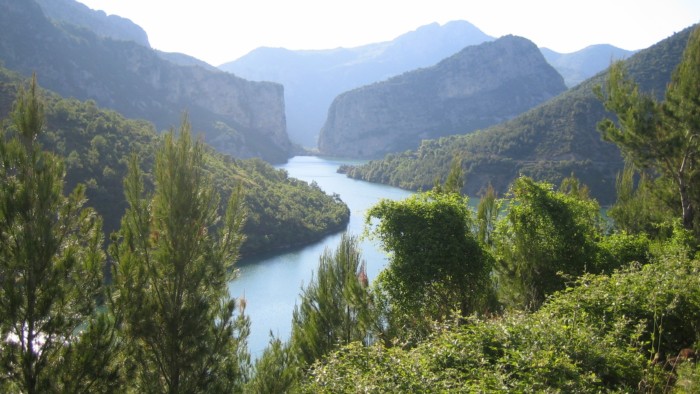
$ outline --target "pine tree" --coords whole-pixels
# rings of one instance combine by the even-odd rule
[[[108,366],[111,346],[109,321],[103,317],[91,319],[96,313],[96,303],[102,291],[102,272],[105,259],[102,246],[101,220],[92,209],[83,207],[86,201],[83,186],[79,186],[67,197],[63,195],[64,181],[64,166],[56,156],[42,151],[37,139],[45,126],[43,105],[34,75],[28,91],[21,87],[11,115],[10,135],[0,134],[0,265],[0,389],[30,393],[62,391],[76,392],[90,388],[94,392],[109,390],[96,383],[96,379],[113,378],[112,371]],[[77,348],[85,351],[78,355]]]
[[[605,88],[597,87],[597,93],[607,110],[613,112],[617,117],[617,123],[610,119],[606,119],[599,123],[598,128],[605,139],[618,145],[625,156],[638,168],[655,171],[672,181],[676,189],[683,225],[688,229],[695,228],[700,235],[700,225],[696,218],[696,205],[700,204],[700,196],[696,186],[700,179],[700,28],[696,28],[692,34],[684,52],[683,59],[674,73],[666,92],[666,102],[658,103],[652,95],[642,93],[637,85],[627,77],[623,63],[617,62],[611,66]]]
[[[177,139],[173,130],[166,134],[156,157],[154,195],[149,199],[144,199],[144,185],[136,158],[132,158],[125,184],[125,192],[129,205],[115,243],[109,251],[115,261],[113,302],[112,307],[127,347],[127,366],[132,372],[134,389],[139,392],[157,392],[180,393],[240,391],[246,378],[250,360],[246,345],[249,323],[242,310],[234,317],[237,302],[229,297],[227,284],[236,273],[233,269],[243,237],[241,231],[244,220],[243,200],[240,187],[230,198],[223,220],[219,223],[219,199],[204,169],[204,148],[202,142],[192,142],[189,122],[184,117]]]
[[[303,291],[300,304],[293,313],[291,346],[303,369],[314,362],[338,347],[356,341],[367,343],[368,336],[372,322],[367,279],[363,261],[355,238],[344,233],[339,245],[334,253],[327,249],[320,258],[316,276]]]

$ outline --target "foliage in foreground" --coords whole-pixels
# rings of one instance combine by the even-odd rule
[[[28,392],[74,391],[112,374],[99,352],[108,350],[109,345],[99,333],[105,326],[107,320],[96,311],[97,302],[103,294],[102,273],[105,257],[102,248],[101,220],[92,209],[85,207],[85,187],[79,186],[67,197],[63,195],[64,169],[62,161],[54,155],[41,150],[38,138],[44,127],[44,106],[34,76],[28,90],[21,88],[14,107],[9,135],[0,134],[0,267],[0,390]],[[82,327],[85,335],[77,335]]]
[[[381,243],[384,249],[391,252],[388,265],[380,274],[375,285],[375,291],[382,304],[386,304],[385,313],[391,337],[401,332],[408,335],[421,335],[429,330],[428,323],[433,320],[445,320],[456,310],[463,317],[484,309],[491,287],[489,276],[492,266],[492,260],[477,239],[473,214],[468,206],[468,200],[458,193],[434,191],[416,194],[402,201],[383,200],[368,210],[366,219],[369,226],[374,219],[380,220],[371,232]]]
[[[143,177],[136,158],[132,159],[125,183],[125,193],[129,206],[109,253],[115,260],[113,271],[113,296],[109,305],[116,318],[126,357],[124,367],[134,375],[127,383],[138,392],[155,392],[163,390],[173,393],[209,391],[218,392],[240,391],[246,379],[249,359],[245,345],[250,323],[241,311],[235,317],[236,302],[229,297],[227,284],[236,276],[233,267],[243,240],[242,229],[244,218],[241,191],[230,196],[223,220],[218,224],[219,197],[204,169],[204,145],[200,142],[192,142],[189,123],[184,118],[178,137],[172,130],[166,135],[156,156],[155,173],[155,191],[151,197],[144,192]]]
[[[654,354],[659,353],[662,360],[678,354],[679,350],[697,345],[700,333],[700,259],[691,260],[683,253],[666,252],[649,265],[632,267],[607,275],[586,275],[571,288],[553,295],[539,311],[531,314],[511,313],[495,319],[473,319],[468,324],[435,332],[433,336],[412,349],[375,345],[366,348],[357,343],[343,348],[315,366],[303,382],[301,391],[311,393],[352,392],[597,392],[605,391],[618,392],[664,392],[677,377],[667,362],[654,363]],[[692,386],[697,380],[697,371],[690,364],[679,368],[679,382]]]

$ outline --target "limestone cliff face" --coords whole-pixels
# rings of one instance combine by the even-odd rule
[[[5,67],[27,75],[36,71],[40,85],[64,96],[95,100],[101,106],[116,110],[128,117],[150,120],[160,130],[178,126],[183,113],[188,112],[194,133],[203,135],[206,142],[220,151],[240,158],[259,157],[272,162],[281,162],[288,158],[291,147],[286,131],[283,87],[279,84],[248,81],[227,73],[195,66],[182,66],[163,59],[156,51],[131,41],[115,40],[101,37],[85,28],[66,24],[57,25],[48,20],[34,1],[0,0],[0,9],[7,11],[0,14],[0,60]]]
[[[432,67],[412,71],[385,81],[362,87],[342,94],[335,99],[330,108],[319,138],[319,148],[322,154],[358,158],[375,158],[391,152],[396,152],[417,147],[421,140],[456,134],[463,134],[507,120],[567,90],[563,79],[545,60],[535,44],[523,38],[507,36],[495,41],[468,47]]]
[[[454,21],[441,25],[434,23],[423,26],[389,41],[370,44],[353,48],[339,48],[323,50],[290,50],[282,48],[259,48],[235,61],[220,65],[220,69],[230,72],[247,79],[282,83],[285,87],[285,98],[288,132],[292,141],[308,147],[316,147],[318,142],[318,132],[323,125],[331,102],[340,93],[372,83],[384,80],[418,68],[432,66],[470,45],[475,45],[494,39],[466,21]]]

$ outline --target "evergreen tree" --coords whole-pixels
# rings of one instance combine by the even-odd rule
[[[696,28],[690,37],[681,62],[675,71],[666,92],[666,102],[658,103],[653,96],[640,92],[638,86],[627,77],[622,62],[617,62],[611,66],[604,90],[598,87],[597,93],[607,109],[617,115],[617,123],[610,119],[606,119],[599,123],[598,127],[605,139],[618,145],[627,158],[640,168],[653,170],[672,181],[675,186],[683,225],[688,229],[695,227],[700,234],[700,225],[696,220],[696,207],[700,202],[700,193],[695,186],[700,180],[700,28]]]
[[[64,165],[55,155],[42,151],[37,140],[44,127],[43,105],[34,75],[28,91],[21,87],[11,115],[10,135],[0,134],[0,265],[0,389],[29,393],[46,392],[109,391],[99,380],[114,378],[109,363],[111,345],[109,321],[103,317],[92,319],[96,314],[96,303],[102,291],[103,260],[101,221],[94,211],[84,207],[86,200],[83,186],[79,186],[67,197],[63,195]]]
[[[300,371],[289,342],[283,343],[279,338],[271,337],[269,344],[261,356],[255,361],[255,374],[245,388],[246,393],[264,394],[275,393],[284,393],[293,392],[300,378]]]
[[[241,309],[237,318],[232,317],[237,305],[228,295],[227,283],[236,275],[233,269],[243,237],[240,232],[245,218],[240,188],[231,196],[222,223],[219,223],[219,199],[203,169],[204,149],[202,142],[192,142],[189,122],[184,118],[177,139],[173,130],[166,134],[156,157],[154,194],[150,200],[144,199],[144,185],[136,158],[132,158],[125,184],[125,192],[129,205],[116,240],[110,251],[115,261],[113,273],[114,288],[112,309],[123,336],[127,352],[126,363],[134,377],[130,380],[136,392],[157,392],[180,393],[241,391],[250,362],[246,346],[249,324]]]
[[[485,192],[482,196],[477,207],[477,223],[478,229],[477,233],[479,242],[489,246],[493,243],[492,235],[501,209],[502,202],[498,200],[496,191],[490,183]]]
[[[372,320],[367,279],[365,268],[355,237],[343,234],[339,246],[333,254],[327,249],[320,258],[316,276],[302,293],[300,304],[293,313],[291,346],[301,366],[306,367],[338,347],[356,341],[367,343]]]

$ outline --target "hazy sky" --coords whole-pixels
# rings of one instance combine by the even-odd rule
[[[487,34],[496,37],[508,34],[520,35],[542,46],[564,53],[572,52],[593,44],[607,43],[626,49],[640,49],[645,48],[695,23],[700,22],[700,0],[694,0],[477,0],[238,0],[78,0],[91,8],[128,18],[145,29],[154,48],[165,51],[186,53],[215,65],[234,60],[261,46],[295,49],[326,49],[340,47],[352,47],[389,40],[432,22],[444,23],[454,20],[467,20]]]

